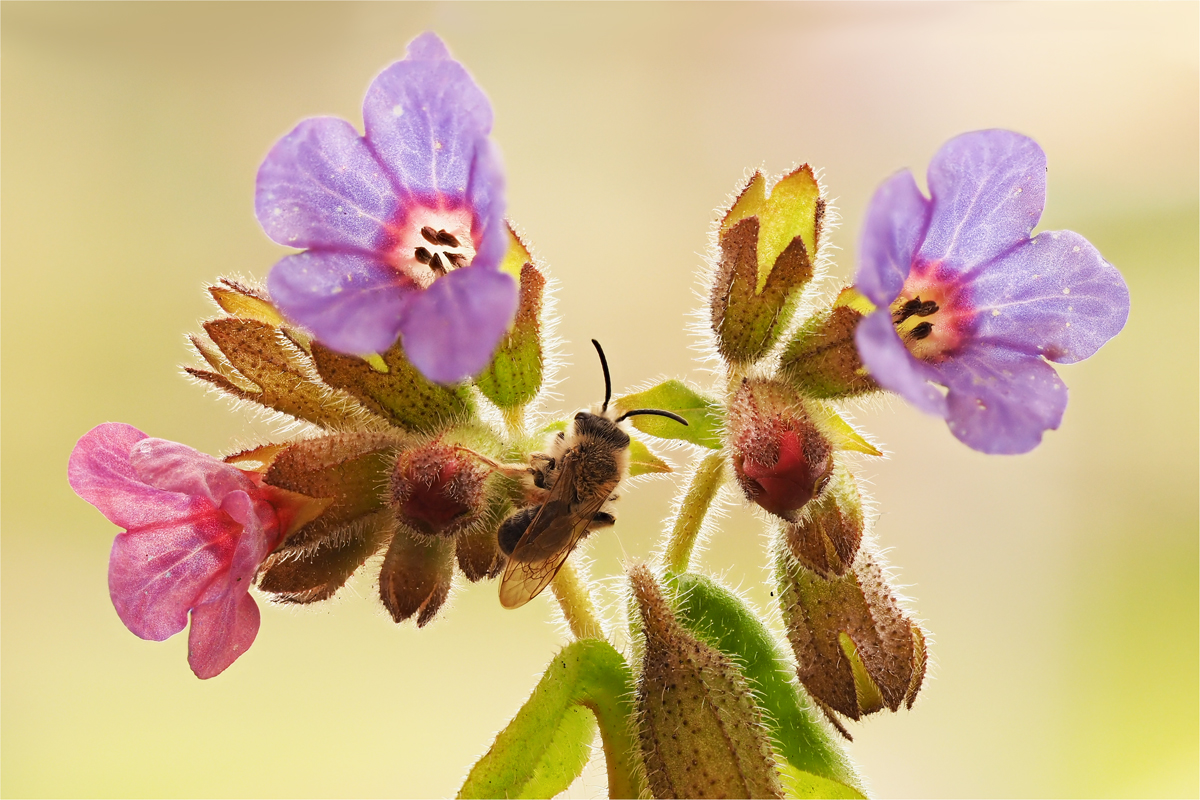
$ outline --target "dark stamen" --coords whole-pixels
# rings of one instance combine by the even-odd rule
[[[931,322],[922,322],[917,325],[910,331],[909,335],[914,339],[921,340],[929,336],[934,328]]]
[[[448,252],[443,254],[454,268],[459,268],[463,266],[465,262],[465,255],[458,253],[450,253]]]
[[[426,226],[421,229],[421,234],[426,240],[428,242],[432,244],[440,244],[438,232],[430,226]]]
[[[445,275],[446,271],[445,267],[439,254],[434,254],[429,264],[430,268],[438,275]]]
[[[452,247],[459,247],[459,242],[455,236],[454,236],[443,229],[436,232],[437,244]]]
[[[429,250],[423,247],[418,247],[415,251],[415,256],[418,261],[423,264],[429,264],[434,256]]]
[[[905,302],[898,310],[893,313],[893,322],[898,325],[912,316],[925,317],[930,316],[939,310],[938,304],[934,301],[922,301],[919,296]]]
[[[921,308],[922,303],[919,297],[908,301],[896,311],[893,314],[893,320],[894,324],[899,324],[903,322],[915,313]]]

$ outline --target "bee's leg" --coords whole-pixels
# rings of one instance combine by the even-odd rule
[[[556,458],[544,454],[536,453],[530,456],[530,466],[528,469],[528,473],[533,475],[534,485],[541,489],[549,489],[548,475],[556,468]]]
[[[463,446],[459,445],[454,449],[474,457],[483,463],[511,478],[519,478],[527,473],[528,468],[522,464],[504,464],[496,461],[482,454]]]
[[[514,513],[504,520],[497,533],[499,547],[506,556],[511,555],[528,527],[541,509],[540,505],[529,506]]]

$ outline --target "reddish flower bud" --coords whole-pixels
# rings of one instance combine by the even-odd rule
[[[473,523],[483,511],[485,504],[484,482],[490,472],[468,451],[437,441],[405,451],[399,455],[391,480],[391,498],[398,521],[421,534],[451,536]]]
[[[785,520],[794,521],[799,511],[821,490],[833,467],[832,446],[804,410],[798,398],[780,383],[763,380],[745,380],[732,401],[728,417],[734,470],[747,499]]]

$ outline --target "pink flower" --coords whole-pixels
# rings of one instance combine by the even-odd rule
[[[259,609],[248,591],[262,562],[279,541],[285,526],[255,472],[250,474],[179,443],[149,437],[128,424],[108,423],[95,427],[78,441],[67,468],[70,484],[80,497],[97,507],[106,518],[127,530],[115,538],[109,564],[110,597],[122,622],[138,637],[161,642],[184,629],[190,611],[189,664],[198,678],[210,678],[222,672],[253,644],[260,622]]]

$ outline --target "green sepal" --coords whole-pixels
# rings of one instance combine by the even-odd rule
[[[512,327],[499,344],[491,362],[475,380],[475,384],[486,397],[502,409],[520,409],[535,398],[541,388],[543,377],[543,353],[540,332],[540,319],[546,278],[530,263],[525,263],[520,270],[519,304]]]
[[[675,575],[667,574],[664,584],[675,593],[674,604],[679,621],[696,635],[736,660],[755,692],[777,754],[785,760],[789,768],[781,769],[781,779],[790,797],[865,798],[860,781],[849,759],[818,718],[818,714],[793,678],[793,670],[762,622],[740,599],[708,577],[689,573]]]
[[[315,380],[309,356],[278,327],[260,319],[235,317],[226,317],[204,323],[205,332],[215,349],[197,335],[191,338],[192,344],[215,371],[185,367],[187,373],[240,399],[251,401],[301,420],[311,422],[327,429],[347,428],[355,417],[365,417],[363,410],[357,403]],[[253,299],[224,290],[230,296],[220,295],[233,307],[239,307],[232,298],[248,302]]]
[[[762,709],[738,662],[689,630],[679,620],[665,591],[645,565],[634,565],[628,572],[636,611],[635,641],[640,643],[640,672],[637,700],[641,747],[649,783],[656,797],[716,797],[783,798],[783,790],[776,765],[779,757],[774,752]]]
[[[461,798],[526,797],[551,797],[565,790],[581,772],[587,761],[595,727],[599,727],[607,762],[610,798],[646,796],[646,782],[632,723],[634,714],[632,673],[624,658],[607,642],[590,639],[572,642],[553,659],[528,701],[498,736],[486,754],[473,766],[457,796]]]
[[[754,363],[769,352],[791,320],[803,288],[811,281],[821,241],[825,202],[811,167],[804,165],[779,179],[767,194],[765,177],[757,171],[722,219],[718,233],[720,256],[710,297],[711,322],[720,354],[726,361],[744,366]]]
[[[289,445],[276,455],[264,475],[264,484],[309,496],[332,501],[317,518],[301,527],[279,545],[277,551],[307,549],[330,537],[334,537],[341,527],[385,508],[385,495],[380,488],[386,486],[394,459],[393,451],[406,443],[404,438],[390,432],[350,432],[301,441]]]
[[[737,224],[750,217],[758,217],[760,224],[755,242],[756,260],[755,290],[761,291],[779,256],[789,247],[797,236],[801,239],[808,254],[815,256],[820,245],[826,204],[820,195],[820,187],[810,166],[806,164],[779,178],[768,195],[765,175],[758,171],[753,175],[721,221],[718,238],[723,239]]]
[[[780,360],[780,375],[798,391],[810,397],[826,399],[848,398],[878,391],[880,387],[870,376],[861,361],[855,340],[855,329],[865,314],[869,313],[858,300],[861,296],[853,288],[843,290],[831,308],[821,311],[804,321],[783,350]]]
[[[752,364],[770,351],[792,318],[802,290],[813,276],[813,260],[801,236],[797,235],[772,263],[770,270],[764,274],[759,272],[760,221],[758,217],[749,217],[739,222],[720,238],[721,256],[715,276],[710,299],[711,324],[716,335],[717,349],[726,361],[743,365]],[[763,277],[761,286],[756,285],[761,273]]]
[[[312,345],[312,355],[319,374],[327,384],[345,390],[369,409],[399,427],[413,432],[436,433],[470,417],[474,410],[468,386],[443,386],[429,381],[407,360],[399,341],[380,356],[388,372],[379,372],[365,358],[340,354],[314,341]]]
[[[219,284],[209,286],[208,290],[212,298],[222,310],[234,317],[257,320],[277,328],[283,326],[285,320],[264,292],[223,277]]]
[[[688,421],[687,427],[667,418],[650,415],[631,416],[630,421],[637,430],[659,438],[679,440],[716,450],[722,448],[721,433],[724,422],[723,406],[715,400],[699,393],[677,380],[671,379],[649,389],[616,399],[612,404],[622,413],[635,409],[648,408],[673,412]]]

